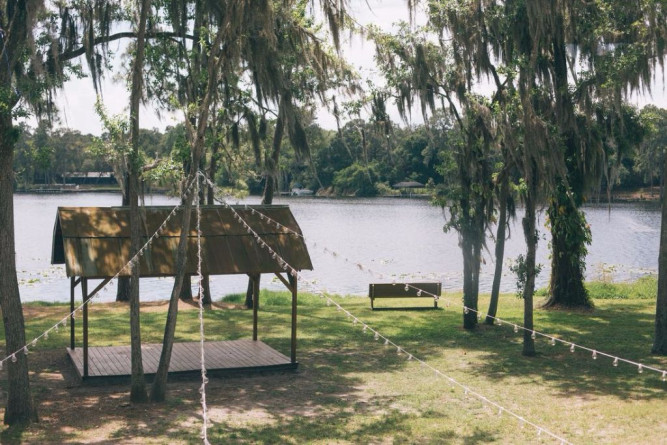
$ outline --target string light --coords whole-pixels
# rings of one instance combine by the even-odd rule
[[[618,357],[615,357],[613,362],[613,366],[616,367],[618,366]]]
[[[497,403],[478,393],[467,386],[460,383],[454,379],[415,356],[400,346],[393,343],[385,337],[384,345],[393,344],[396,348],[397,355],[403,353],[407,354],[407,360],[415,360],[419,361],[420,365],[431,369],[435,376],[445,378],[451,384],[464,390],[464,396],[472,395],[484,403],[492,406],[498,409],[498,416],[502,415],[503,410],[518,420],[520,428],[525,428],[525,425],[529,425],[535,429],[540,436],[543,432],[564,444],[571,444],[565,439],[555,434],[541,426],[528,421],[524,417],[520,416],[512,411],[508,410]],[[379,332],[374,330],[374,338],[379,338]],[[340,308],[340,304],[327,297],[334,304]],[[355,315],[353,321],[360,320]],[[348,313],[350,311],[344,310]]]
[[[130,271],[132,266],[138,262],[140,257],[149,247],[152,242],[159,237],[159,233],[165,228],[168,221],[175,215],[181,205],[179,202],[172,210],[156,231],[130,260],[118,270],[114,276],[110,278],[106,285],[101,288],[96,295],[88,299],[84,299],[82,303],[54,325],[40,334],[25,345],[14,352],[8,355],[0,361],[0,365],[5,361],[10,359],[14,363],[17,361],[16,354],[22,351],[26,356],[29,352],[27,344],[35,346],[39,338],[47,339],[50,331],[58,333],[60,326],[67,328],[67,320],[70,316],[74,321],[76,318],[76,312],[82,310],[85,305],[92,305],[95,298],[104,292],[111,281],[117,278],[123,273]],[[183,195],[187,197],[192,189],[195,181],[193,180],[185,189]]]
[[[581,345],[575,345],[575,343],[555,338],[554,336],[542,333],[534,330],[530,330],[532,339],[539,335],[549,339],[552,344],[559,342],[570,345],[570,351],[574,352],[576,347],[592,352],[594,350]],[[378,273],[369,268],[364,266],[359,268],[374,276],[384,277],[384,275]],[[288,227],[283,226],[285,230],[294,235],[305,239],[304,235],[299,233]],[[647,369],[663,374],[664,370],[648,366],[642,364],[642,369]],[[337,259],[339,252],[330,251],[327,247],[323,247],[323,251],[330,254]],[[498,326],[502,326],[502,318],[486,315],[492,318]],[[274,222],[279,223],[258,211],[261,219],[265,218],[269,223]],[[431,296],[438,302],[440,296],[422,290],[422,294],[425,293]],[[516,333],[518,329],[527,330],[527,329],[516,324],[512,323],[512,327]],[[619,358],[619,360],[637,366],[641,363],[634,362],[630,360]],[[205,177],[205,179],[212,188],[217,188],[210,179]],[[480,320],[482,316],[481,312],[471,308],[467,308],[478,314]],[[600,354],[612,358],[615,356],[597,351]],[[451,302],[445,298],[445,306],[448,308]],[[220,202],[225,206],[231,208],[227,203],[216,198]],[[396,279],[392,277],[392,285],[396,285]],[[411,285],[405,284],[406,292]],[[350,262],[349,258],[345,257],[345,262]],[[312,246],[318,246],[315,242]],[[358,266],[360,263],[353,263]],[[467,307],[464,304],[464,309]],[[415,288],[419,291],[421,289]]]
[[[594,350],[592,353],[592,359],[595,360],[597,359],[597,351]]]
[[[200,333],[200,350],[201,372],[202,383],[200,388],[202,412],[202,438],[205,444],[209,443],[207,434],[208,426],[208,412],[206,400],[206,385],[208,381],[205,360],[205,335],[204,331],[203,280],[202,264],[201,221],[201,209],[199,201],[199,181],[197,181],[196,192],[195,194],[197,222],[197,238],[198,260],[198,266],[197,270],[198,276]]]

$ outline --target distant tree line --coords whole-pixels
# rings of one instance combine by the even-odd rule
[[[427,124],[404,126],[390,124],[380,127],[372,120],[352,119],[337,130],[327,130],[314,123],[305,128],[311,151],[310,158],[298,157],[289,143],[285,143],[279,163],[277,182],[279,191],[288,191],[295,187],[307,188],[328,196],[379,196],[399,193],[391,186],[402,181],[416,181],[430,188],[437,184],[447,184],[445,178],[458,130],[446,115],[435,115]],[[112,172],[112,167],[108,160],[97,155],[95,147],[107,138],[106,134],[99,137],[61,128],[53,129],[45,122],[34,128],[22,126],[14,160],[15,188],[24,190],[36,185],[62,184],[67,173],[78,172]],[[626,107],[629,131],[624,142],[627,147],[621,151],[621,160],[611,159],[607,162],[614,169],[601,172],[590,191],[590,198],[604,197],[608,186],[615,190],[630,190],[649,187],[661,187],[664,182],[661,167],[664,155],[663,149],[667,136],[667,111],[650,105],[638,110]],[[241,127],[238,145],[224,146],[219,154],[221,168],[215,179],[218,184],[241,193],[261,195],[266,177],[253,161],[252,144],[248,130]],[[187,144],[183,125],[167,127],[165,131],[140,129],[139,145],[148,158],[179,161]]]

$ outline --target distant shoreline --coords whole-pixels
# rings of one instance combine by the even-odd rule
[[[660,187],[656,187],[649,188],[643,188],[632,190],[622,190],[612,191],[610,201],[605,192],[589,197],[586,202],[587,204],[610,203],[657,202],[660,200]],[[108,187],[91,187],[87,186],[76,188],[69,186],[65,187],[54,185],[55,186],[31,189],[14,190],[14,194],[60,194],[83,193],[121,193],[120,188]],[[423,194],[416,194],[412,195],[398,195],[374,196],[378,198],[400,198],[427,199],[431,196]],[[160,195],[169,193],[167,189],[156,188],[158,189],[152,189],[146,194],[156,194]],[[336,199],[341,198],[351,198],[349,197],[311,195],[306,198]],[[303,197],[297,197],[290,196],[288,197],[298,199]],[[361,198],[370,198],[368,197],[358,197]],[[288,196],[280,196],[284,198]]]

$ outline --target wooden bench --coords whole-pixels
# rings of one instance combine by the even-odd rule
[[[406,283],[373,283],[369,284],[369,296],[371,303],[371,309],[374,309],[374,299],[379,298],[429,298],[433,300],[434,304],[434,309],[437,309],[437,299],[433,298],[433,295],[440,296],[441,292],[441,282],[421,282],[419,283],[407,283],[407,290]]]

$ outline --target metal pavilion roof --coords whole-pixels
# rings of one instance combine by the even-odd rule
[[[60,207],[57,212],[53,237],[52,264],[65,264],[67,277],[102,278],[112,277],[128,263],[130,247],[129,207]],[[260,247],[254,237],[235,219],[232,209],[221,206],[203,206],[201,210],[202,250],[202,272],[207,275],[277,273],[283,271],[277,259],[272,258],[268,250]],[[281,257],[297,270],[312,270],[312,264],[303,238],[291,231],[301,234],[301,230],[288,206],[233,206],[234,211]],[[178,210],[166,225],[158,238],[154,239],[140,261],[140,276],[145,277],[174,276],[177,248],[181,231],[182,209]],[[142,217],[142,239],[145,243],[156,231],[171,212],[172,207],[145,207],[140,210]],[[196,214],[193,208],[190,232],[188,236],[188,258],[186,273],[195,275],[197,262]],[[129,276],[129,269],[119,275]]]

